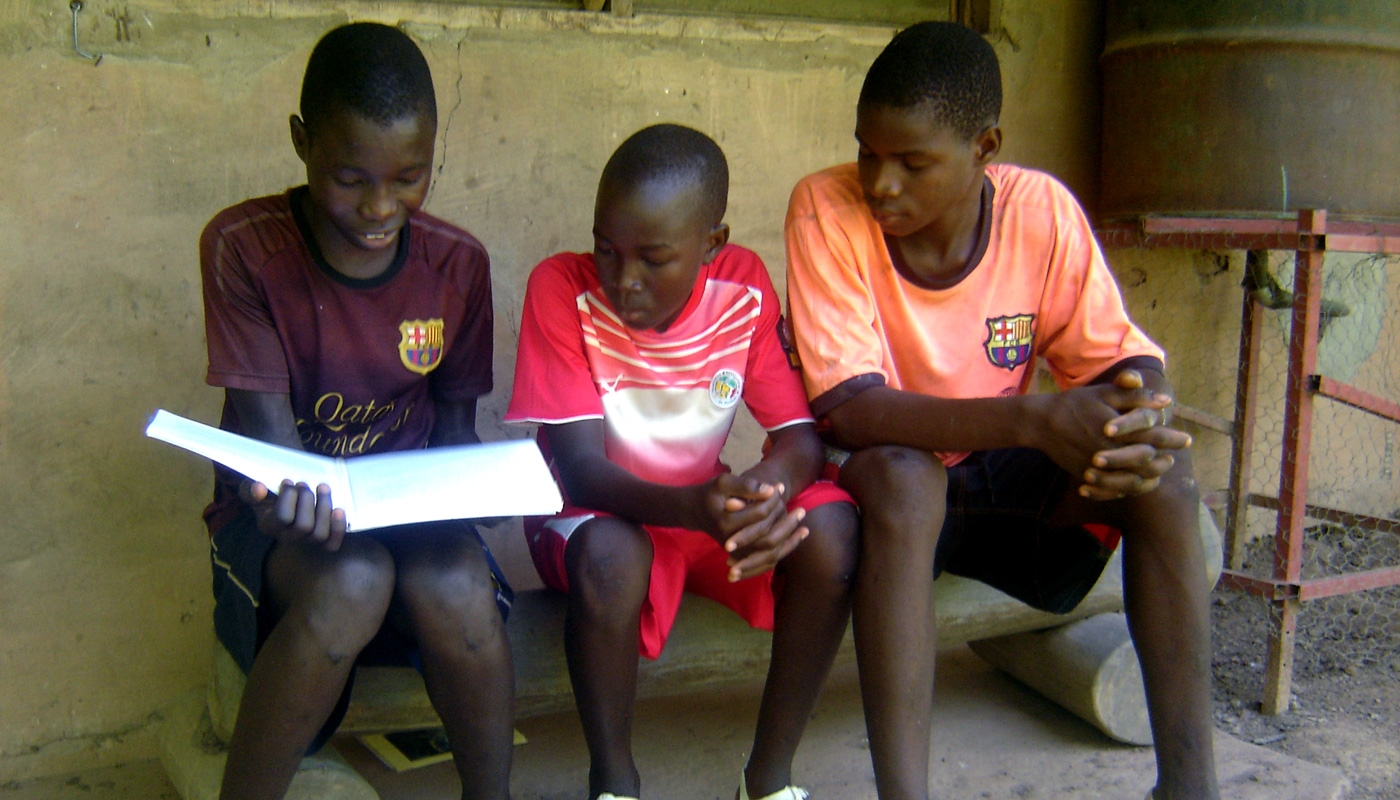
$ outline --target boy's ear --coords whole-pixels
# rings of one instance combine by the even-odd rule
[[[706,243],[707,247],[703,261],[706,265],[711,262],[728,242],[730,234],[729,226],[723,222],[708,231]]]
[[[289,118],[290,133],[295,151],[304,164],[307,160],[309,144],[309,135],[304,122],[298,115],[292,114]]]
[[[1002,143],[1002,133],[999,125],[992,125],[985,129],[973,139],[974,154],[980,166],[985,166],[993,160],[999,153]]]

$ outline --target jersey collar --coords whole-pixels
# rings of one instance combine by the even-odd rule
[[[920,276],[908,267],[894,238],[887,235],[882,236],[892,265],[902,278],[920,288],[928,290],[946,290],[954,287],[967,278],[980,263],[986,252],[990,240],[993,203],[995,188],[990,178],[984,176],[976,234],[976,242],[964,268],[956,275],[939,279],[928,279]]]
[[[311,231],[310,225],[302,210],[302,203],[308,191],[306,184],[289,190],[287,196],[295,222],[314,263],[331,280],[352,289],[372,289],[384,285],[390,281],[400,272],[406,261],[409,252],[412,217],[400,229],[394,258],[390,265],[381,273],[373,278],[363,279],[352,278],[334,269],[325,258]]]

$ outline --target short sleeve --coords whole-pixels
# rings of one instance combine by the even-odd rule
[[[585,350],[579,303],[584,288],[569,280],[565,267],[566,254],[546,260],[535,268],[528,281],[524,304],[512,396],[505,422],[559,424],[581,420],[603,418],[603,408]]]
[[[1114,365],[1125,360],[1145,357],[1164,362],[1164,352],[1128,317],[1119,288],[1094,238],[1085,215],[1068,191],[1055,183],[1054,217],[1056,229],[1046,292],[1042,301],[1041,319],[1046,321],[1040,353],[1045,357],[1060,388],[1085,385]]]
[[[206,334],[209,362],[206,380],[212,386],[284,394],[290,391],[289,371],[283,345],[262,290],[256,279],[257,264],[250,264],[224,226],[225,216],[221,214],[208,224],[201,237],[200,252]]]
[[[870,378],[882,385],[888,378],[883,362],[883,349],[875,326],[876,306],[863,275],[862,258],[869,258],[868,248],[859,247],[848,228],[854,223],[848,198],[824,196],[821,190],[834,181],[821,174],[804,179],[793,192],[785,225],[789,311],[807,394],[820,415],[825,396],[853,379]]]
[[[483,248],[473,241],[456,247],[451,257],[463,261],[453,268],[461,277],[456,282],[463,315],[454,339],[446,344],[444,362],[430,374],[433,397],[438,400],[449,402],[466,400],[488,394],[493,388],[492,360],[493,356],[494,322],[489,259]]]
[[[799,372],[795,370],[784,349],[780,330],[783,323],[779,298],[760,260],[754,255],[753,260],[756,273],[753,282],[760,289],[761,305],[747,359],[744,401],[757,422],[766,430],[771,431],[796,424],[813,421]]]

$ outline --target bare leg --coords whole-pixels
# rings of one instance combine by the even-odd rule
[[[804,522],[811,532],[808,538],[776,568],[786,581],[777,602],[771,662],[761,703],[753,750],[744,772],[750,798],[760,798],[790,785],[792,759],[846,629],[850,608],[850,592],[857,560],[857,520],[855,509],[847,503],[830,503],[811,510]]]
[[[1072,495],[1055,511],[1053,525],[1103,521],[1122,530],[1125,603],[1129,625],[1142,669],[1158,767],[1157,800],[1219,800],[1210,709],[1211,647],[1204,559],[1198,527],[1198,497],[1188,454],[1179,453],[1175,465],[1155,491],[1139,497],[1099,505]]]
[[[276,546],[266,562],[264,600],[281,612],[277,623],[256,657],[245,688],[229,748],[220,797],[224,800],[276,800],[284,795],[309,744],[329,716],[344,687],[355,658],[382,625],[395,581],[394,565],[387,551],[371,538],[347,537],[339,551],[332,554],[315,545]]]
[[[398,570],[398,584],[390,618],[398,626],[402,619],[421,650],[427,692],[445,727],[461,783],[463,800],[506,800],[509,796],[509,778],[513,744],[514,676],[509,645],[495,598],[495,588],[483,549],[473,534],[460,524],[421,526],[407,535],[384,539]]]
[[[935,549],[944,518],[947,478],[944,468],[931,453],[900,447],[877,447],[854,453],[841,469],[840,484],[852,494],[862,510],[860,560],[853,600],[853,622],[863,704],[878,794],[881,800],[926,800],[928,796],[929,756],[936,638],[932,586]]]
[[[633,797],[640,797],[640,779],[630,748],[637,682],[639,614],[648,592],[653,551],[649,536],[641,527],[613,518],[595,518],[582,526],[570,536],[565,553],[570,589],[565,628],[565,649],[573,688],[590,754],[589,797],[594,798],[604,792]]]

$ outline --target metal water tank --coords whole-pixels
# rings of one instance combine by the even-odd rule
[[[1395,0],[1106,0],[1102,187],[1099,211],[1104,218],[1148,213],[1242,215],[1326,208],[1332,218],[1400,219],[1400,3]]]

